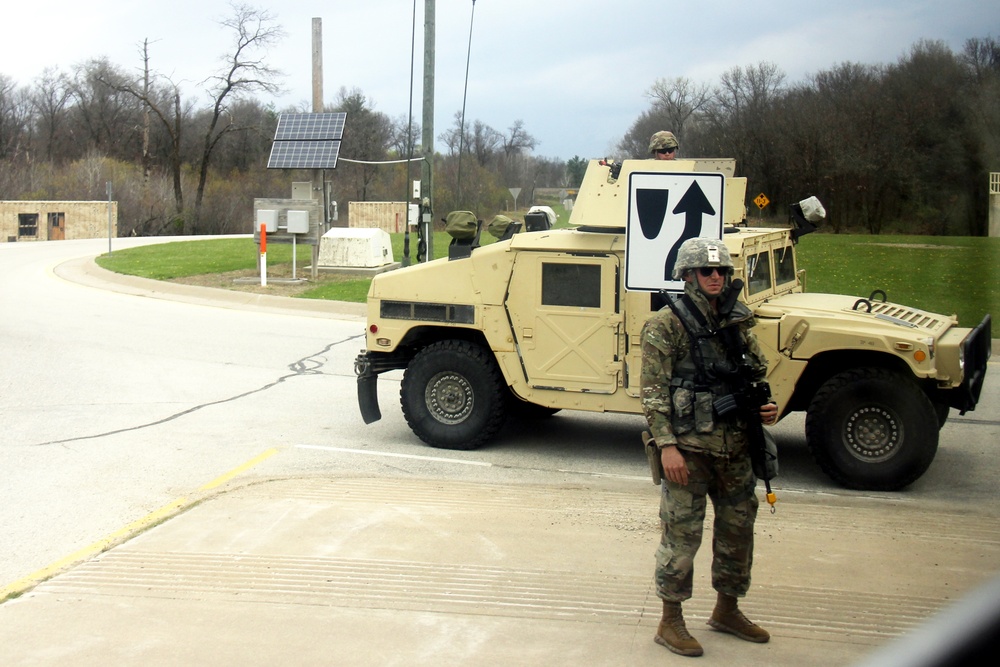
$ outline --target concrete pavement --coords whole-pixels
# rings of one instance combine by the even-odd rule
[[[582,484],[509,486],[415,478],[403,474],[390,478],[311,475],[293,479],[239,476],[190,497],[109,539],[110,549],[53,568],[52,576],[0,606],[0,640],[5,665],[211,664],[236,665],[648,665],[685,662],[651,641],[661,609],[650,578],[659,529],[656,514],[658,488],[603,480]],[[743,605],[748,615],[772,632],[772,642],[755,646],[706,627],[714,596],[709,583],[709,534],[696,562],[696,597],[685,606],[689,628],[705,647],[702,665],[849,665],[904,634],[990,577],[1000,560],[1000,528],[978,516],[917,508],[914,503],[784,492],[774,515],[763,506],[758,520],[754,587]],[[298,303],[177,286],[181,299],[224,299],[234,307],[345,309],[344,317],[362,317],[352,306]],[[59,274],[93,285],[111,278],[85,261],[59,267]],[[173,290],[168,284],[132,279],[114,283],[119,290]]]
[[[656,488],[627,492],[601,485],[511,487],[437,480],[312,477],[232,485],[102,554],[86,559],[0,607],[0,638],[6,665],[208,664],[245,665],[650,665],[683,661],[651,641],[661,609],[649,576],[659,528],[655,518]],[[934,515],[901,507],[887,517],[883,500],[828,504],[828,500],[783,492],[778,513],[759,516],[754,587],[742,607],[774,635],[769,645],[753,645],[706,628],[713,596],[708,579],[710,548],[698,553],[696,597],[685,606],[689,627],[705,646],[704,665],[848,665],[910,630],[984,579],[986,562],[996,562],[999,540],[974,517],[949,517],[956,535],[939,536]]]

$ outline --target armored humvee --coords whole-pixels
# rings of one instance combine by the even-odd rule
[[[434,447],[473,450],[493,438],[507,419],[546,416],[565,409],[640,414],[640,331],[647,317],[665,303],[663,291],[682,287],[671,280],[671,251],[687,237],[713,235],[724,240],[743,285],[741,299],[755,312],[755,332],[769,361],[768,380],[782,415],[805,410],[807,444],[820,467],[839,484],[858,489],[897,490],[920,478],[935,457],[939,431],[952,407],[963,413],[976,408],[992,346],[989,315],[973,329],[958,327],[957,317],[932,313],[890,302],[877,290],[867,297],[806,293],[805,272],[796,262],[795,246],[809,224],[798,215],[787,229],[746,226],[746,179],[734,177],[734,160],[627,160],[617,164],[591,160],[569,220],[570,228],[519,232],[489,245],[477,246],[478,236],[452,244],[448,257],[376,276],[369,288],[366,345],[355,364],[361,413],[366,424],[381,419],[375,387],[379,373],[404,368],[400,394],[403,416],[416,435]]]

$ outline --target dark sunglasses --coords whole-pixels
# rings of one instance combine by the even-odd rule
[[[656,149],[655,153],[662,154],[668,154],[672,153],[676,151],[676,147],[672,147],[670,148],[666,148]]]
[[[728,267],[700,267],[697,269],[701,276],[706,277],[711,277],[714,273],[718,273],[721,277],[727,277],[732,274],[732,269]]]

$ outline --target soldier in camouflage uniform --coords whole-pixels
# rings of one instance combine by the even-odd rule
[[[750,329],[754,323],[751,312],[738,301],[727,315],[720,315],[717,308],[726,291],[734,266],[723,241],[699,238],[686,240],[679,250],[673,278],[685,280],[685,296],[651,316],[642,330],[642,406],[655,442],[661,453],[663,480],[660,514],[664,530],[657,554],[655,578],[659,597],[663,600],[663,615],[655,640],[679,655],[702,656],[702,646],[686,630],[680,604],[692,596],[693,562],[701,542],[707,497],[712,499],[714,512],[712,583],[719,597],[709,623],[713,627],[752,642],[767,643],[770,634],[748,620],[737,607],[737,598],[744,596],[749,588],[753,551],[753,528],[758,505],[744,422],[714,415],[712,402],[728,393],[724,374],[710,370],[729,359],[720,331],[727,327],[737,327],[745,358],[756,367],[763,378],[767,364]],[[760,408],[763,423],[777,422],[777,407],[772,403]],[[698,333],[704,341],[691,351]],[[689,332],[693,322],[701,331]]]
[[[653,155],[653,158],[659,160],[671,160],[675,159],[679,145],[675,136],[672,132],[666,131],[659,131],[652,135],[649,146],[649,153]]]

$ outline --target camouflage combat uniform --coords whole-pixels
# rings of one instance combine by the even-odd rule
[[[656,581],[659,597],[668,602],[681,602],[691,597],[694,557],[701,543],[706,507],[706,496],[712,500],[714,512],[712,584],[717,591],[736,597],[744,596],[749,588],[753,551],[753,528],[758,506],[744,423],[713,419],[710,406],[703,405],[713,396],[700,395],[696,400],[690,393],[676,392],[675,369],[680,364],[690,364],[691,342],[679,319],[667,306],[647,320],[642,332],[642,408],[658,448],[676,444],[684,455],[688,472],[688,484],[684,486],[663,479],[660,514],[663,525],[662,539],[656,555]],[[748,330],[754,324],[752,315],[744,308],[735,309],[730,318],[720,322],[704,296],[691,284],[686,284],[685,291],[710,324],[717,327],[739,326],[749,354],[763,377],[766,367],[755,338]],[[711,340],[723,359],[726,353],[718,335]]]

